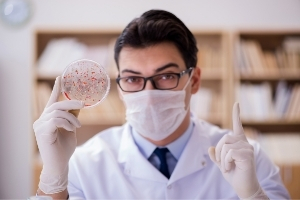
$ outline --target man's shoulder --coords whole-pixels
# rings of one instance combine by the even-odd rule
[[[197,119],[198,121],[199,126],[201,134],[207,135],[205,136],[208,137],[211,143],[211,145],[216,145],[218,142],[224,135],[229,134],[233,131],[226,129],[219,127],[221,126],[215,125],[207,121],[201,119]]]
[[[91,138],[83,144],[77,147],[75,153],[76,154],[91,154],[89,153],[96,154],[105,151],[109,150],[116,151],[118,148],[120,144],[124,130],[124,129],[129,125],[125,124],[121,126],[115,126],[102,131],[98,133]]]

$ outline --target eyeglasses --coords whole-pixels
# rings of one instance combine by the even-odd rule
[[[170,73],[158,74],[153,76],[147,77],[136,76],[120,77],[117,78],[116,81],[122,91],[127,92],[138,92],[144,90],[146,84],[149,79],[155,89],[164,90],[169,90],[177,87],[179,82],[179,79],[184,75],[192,71],[192,67],[179,73]]]

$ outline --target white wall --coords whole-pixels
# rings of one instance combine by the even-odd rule
[[[157,8],[169,10],[180,18],[192,29],[262,29],[291,29],[300,28],[300,0],[229,0],[225,1],[197,0],[163,0],[142,1],[138,0],[116,0],[112,1],[102,0],[54,0],[50,1],[44,0],[33,0],[34,14],[29,24],[19,28],[10,28],[1,22],[0,23],[0,124],[0,198],[25,198],[31,195],[31,172],[32,148],[34,140],[32,132],[31,111],[30,107],[31,97],[32,66],[33,30],[38,27],[55,28],[59,27],[66,28],[98,28],[121,29],[133,18],[139,15],[148,9]]]

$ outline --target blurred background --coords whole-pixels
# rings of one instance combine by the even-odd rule
[[[49,97],[56,76],[60,75],[67,64],[77,59],[84,58],[92,59],[102,64],[107,70],[112,80],[112,88],[108,97],[101,105],[89,110],[82,110],[79,117],[84,126],[78,131],[78,146],[100,130],[124,123],[124,108],[117,96],[115,83],[116,72],[113,56],[113,47],[115,39],[130,21],[150,9],[164,9],[172,12],[182,20],[195,35],[199,47],[198,65],[202,70],[202,87],[192,100],[191,110],[199,117],[224,128],[231,128],[231,111],[234,100],[241,103],[241,117],[248,137],[259,141],[271,158],[281,169],[282,178],[293,198],[300,198],[300,104],[300,0],[241,0],[216,1],[202,0],[172,0],[159,1],[117,0],[113,1],[95,0],[51,0],[0,0],[0,7],[0,118],[0,199],[25,199],[36,192],[41,165],[32,128],[32,124],[40,115]]]

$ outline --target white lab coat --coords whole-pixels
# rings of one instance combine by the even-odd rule
[[[229,133],[229,131],[220,129],[204,121],[196,119],[192,119],[195,124],[193,132],[169,180],[164,176],[141,154],[132,137],[131,132],[131,128],[127,123],[120,127],[115,127],[104,131],[96,135],[83,145],[77,148],[70,160],[69,167],[69,183],[68,188],[70,199],[238,199],[233,189],[223,177],[219,169],[210,159],[207,152],[209,146],[216,145],[223,135]],[[252,142],[255,150],[255,155],[257,167],[257,177],[263,189],[270,199],[288,199],[289,195],[283,186],[280,179],[279,170],[266,156],[257,143]]]

